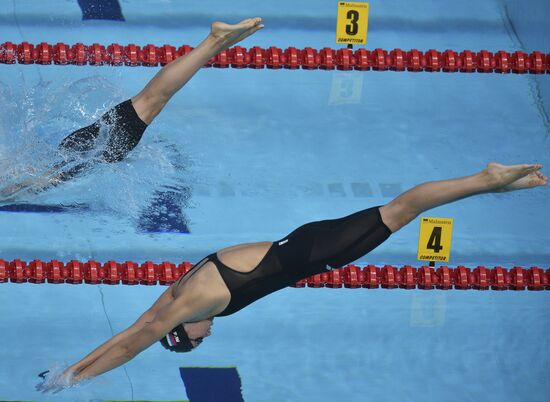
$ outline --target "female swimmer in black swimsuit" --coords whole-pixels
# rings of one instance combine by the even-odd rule
[[[364,210],[343,218],[310,223],[305,225],[278,241],[243,244],[223,249],[205,258],[177,282],[169,287],[149,309],[131,326],[115,336],[60,374],[48,376],[47,372],[40,374],[45,380],[36,387],[42,391],[58,391],[99,375],[125,363],[159,340],[166,349],[177,352],[187,352],[198,346],[204,337],[209,336],[213,318],[232,314],[258,299],[308,276],[350,263],[377,247],[391,235],[426,210],[476,194],[503,192],[531,188],[547,184],[548,179],[540,171],[542,164],[528,164],[507,166],[491,162],[487,168],[476,174],[456,179],[424,183],[402,194],[388,204]]]
[[[59,148],[64,157],[64,161],[57,164],[43,174],[13,185],[0,189],[0,201],[10,200],[19,193],[26,190],[38,192],[66,181],[97,163],[111,163],[121,161],[138,143],[147,127],[161,111],[172,96],[188,82],[196,72],[218,53],[248,37],[263,27],[260,18],[251,18],[234,25],[230,25],[218,22],[212,25],[212,30],[206,39],[187,55],[179,58],[162,68],[140,93],[116,106],[104,114],[99,120],[88,126],[74,132],[61,141]],[[99,141],[101,128],[108,132],[106,141]],[[91,153],[95,155],[84,162],[74,162],[82,160],[82,155]]]

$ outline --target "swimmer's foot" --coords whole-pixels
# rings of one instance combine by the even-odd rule
[[[219,46],[223,49],[227,48],[241,41],[265,26],[261,23],[262,19],[258,17],[244,20],[237,24],[232,25],[221,22],[214,22],[211,27],[211,31],[210,36],[215,39]]]
[[[503,165],[498,163],[489,163],[486,170],[483,172],[487,175],[490,185],[491,191],[498,192],[505,192],[531,188],[548,184],[548,178],[539,171],[543,165],[539,164]]]

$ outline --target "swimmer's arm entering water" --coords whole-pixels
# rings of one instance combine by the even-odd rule
[[[184,322],[192,322],[203,316],[211,309],[210,305],[201,303],[202,307],[195,303],[189,303],[189,298],[183,297],[175,299],[160,309],[151,322],[146,323],[142,328],[126,336],[106,350],[101,355],[85,368],[76,373],[72,373],[74,376],[72,383],[77,383],[84,380],[92,378],[111,370],[124,364],[133,358],[166,335],[171,329]]]
[[[135,331],[130,331],[116,340],[114,338],[105,345],[99,348],[98,353],[94,352],[73,367],[86,365],[78,371],[65,370],[64,376],[70,377],[70,385],[75,384],[83,380],[90,379],[119,366],[131,360],[141,352],[163,337],[175,327],[182,323],[197,322],[212,317],[224,309],[227,303],[227,299],[216,294],[208,297],[197,297],[197,293],[205,295],[204,286],[195,285],[193,291],[183,292],[177,297],[168,302],[157,310],[152,320],[144,323],[141,328]],[[171,288],[162,295],[169,299]],[[93,360],[90,364],[85,365],[83,362]],[[152,308],[158,307],[156,302]],[[161,302],[162,296],[157,301]]]
[[[144,313],[129,327],[98,347],[84,358],[67,369],[66,371],[75,374],[79,373],[91,364],[107,351],[112,346],[144,328],[147,324],[151,323],[160,309],[174,300],[172,293],[172,286],[163,292],[163,293],[151,307]]]
[[[214,316],[225,308],[227,302],[226,298],[216,294],[209,294],[206,286],[200,286],[198,282],[189,290],[180,293],[175,299],[172,294],[172,288],[167,289],[163,294],[148,311],[155,313],[149,322],[150,315],[144,315],[143,319],[138,320],[138,324],[117,338],[116,336],[88,356],[65,371],[59,380],[64,383],[58,385],[60,389],[94,377],[119,366],[125,363],[163,337],[181,323],[197,322]],[[197,297],[198,293],[203,296],[207,293],[209,297]]]
[[[81,360],[66,369],[59,377],[47,379],[43,376],[44,382],[37,385],[37,390],[44,392],[52,391],[57,392],[68,386],[72,385],[77,381],[74,381],[74,376],[80,373],[104,354],[117,343],[121,342],[129,336],[135,334],[152,321],[159,310],[174,300],[172,293],[172,287],[169,287],[145,313],[144,313],[129,327],[98,347]]]
[[[33,177],[12,185],[10,185],[0,189],[0,201],[10,201],[21,192],[27,190],[38,192],[50,187],[55,186],[62,181],[62,176],[58,173],[57,169],[52,169],[38,176]]]
[[[172,301],[161,308],[150,322],[142,321],[142,327],[137,330],[124,332],[114,337],[74,365],[68,368],[62,373],[49,378],[44,376],[47,372],[40,374],[44,381],[36,386],[37,391],[57,393],[65,388],[70,387],[84,380],[89,379],[115,368],[127,362],[161,338],[173,328],[183,322],[193,320],[196,315],[196,306],[188,304],[186,298],[180,298]]]
[[[192,320],[195,315],[192,307],[186,306],[184,298],[180,299],[175,299],[160,309],[150,322],[146,321],[148,317],[145,313],[133,326],[112,338],[77,363],[68,368],[61,374],[51,379],[47,379],[35,388],[39,391],[56,393],[81,381],[92,378],[124,364],[164,336],[173,328],[182,322]]]

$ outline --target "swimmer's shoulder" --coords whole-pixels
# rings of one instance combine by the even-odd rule
[[[196,312],[196,314],[193,318],[197,321],[213,317],[223,311],[227,306],[231,299],[231,294],[217,268],[213,262],[208,260],[197,270],[195,274],[186,279],[184,278],[177,287],[173,285],[173,292],[174,302],[186,308]]]
[[[221,292],[227,289],[223,280],[215,264],[208,259],[204,259],[187,273],[178,279],[178,281],[172,285],[173,289],[172,294],[174,298],[182,297],[189,298],[205,296],[212,297]]]

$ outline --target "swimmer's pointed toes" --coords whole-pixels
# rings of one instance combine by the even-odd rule
[[[259,17],[255,17],[253,18],[249,18],[244,20],[237,24],[238,25],[243,25],[251,27],[258,25],[263,20]]]
[[[523,170],[528,174],[536,172],[540,170],[542,166],[543,165],[537,164],[531,164],[533,165],[525,164],[527,165],[523,165]]]
[[[250,33],[252,34],[265,27],[263,26],[265,25],[258,25],[254,27],[250,30]]]

